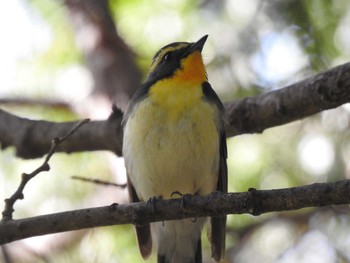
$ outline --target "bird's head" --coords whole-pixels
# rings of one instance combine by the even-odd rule
[[[160,49],[155,55],[152,62],[148,78],[148,81],[152,82],[156,82],[160,80],[170,80],[180,84],[184,82],[196,84],[200,84],[207,80],[206,72],[201,53],[204,45],[208,36],[207,34],[196,42],[192,43],[184,42],[177,42],[169,44]]]

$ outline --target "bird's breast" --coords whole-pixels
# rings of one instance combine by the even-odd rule
[[[181,193],[204,194],[214,191],[216,185],[219,153],[218,110],[211,104],[203,100],[200,96],[192,98],[185,98],[185,101],[178,98],[166,98],[167,102],[160,103],[150,95],[142,101],[135,107],[126,124],[125,129],[123,150],[130,179],[139,197],[146,200],[154,196],[161,196],[165,198],[170,198],[172,193],[177,191]]]

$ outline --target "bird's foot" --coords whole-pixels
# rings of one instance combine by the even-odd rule
[[[171,198],[176,198],[173,196],[178,195],[180,197],[184,196],[183,195],[182,193],[178,191],[175,191],[171,193]]]
[[[178,191],[174,191],[171,195],[171,198],[174,198],[174,195],[179,195],[181,198],[181,208],[186,208],[186,203],[191,199],[193,195],[191,194],[182,194],[182,193]]]
[[[148,200],[146,204],[147,206],[151,206],[153,213],[155,210],[155,205],[157,201],[162,199],[162,197],[160,196],[154,196],[152,197]]]
[[[188,203],[188,201],[194,196],[191,194],[182,194],[182,193],[178,191],[174,191],[171,195],[171,198],[174,198],[174,195],[177,195],[181,197],[181,207],[182,209],[186,208],[186,203]],[[193,218],[192,217],[191,222],[195,223],[197,220],[197,218]]]

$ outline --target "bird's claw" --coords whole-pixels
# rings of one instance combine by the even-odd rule
[[[182,193],[178,191],[175,191],[171,193],[171,198],[174,198],[175,195],[177,195],[181,197],[184,195]]]
[[[183,210],[186,206],[186,203],[191,199],[193,195],[191,194],[182,194],[182,193],[178,191],[174,191],[171,195],[172,199],[174,195],[179,195],[181,198],[181,207]],[[193,218],[192,217],[191,222],[195,223],[197,220],[197,218]]]
[[[186,208],[186,206],[188,202],[192,197],[194,195],[190,194],[184,194],[182,197],[181,203],[181,207],[184,208]]]
[[[161,200],[163,198],[160,196],[154,196],[152,197],[148,200],[146,204],[147,206],[151,206],[153,213],[155,210],[155,204],[157,200]]]
[[[188,202],[191,198],[194,195],[190,194],[182,194],[182,193],[178,191],[174,191],[173,193],[172,191],[171,198],[174,198],[174,195],[177,195],[181,197],[181,208],[185,208],[186,206],[186,202]]]

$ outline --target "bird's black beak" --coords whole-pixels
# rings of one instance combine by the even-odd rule
[[[196,42],[192,43],[187,50],[183,53],[182,57],[184,58],[193,53],[196,51],[202,52],[202,50],[206,41],[208,37],[208,35],[205,35]]]
[[[196,42],[192,44],[190,48],[190,52],[188,53],[192,53],[196,51],[202,52],[202,50],[206,41],[208,37],[208,35],[205,35]]]

